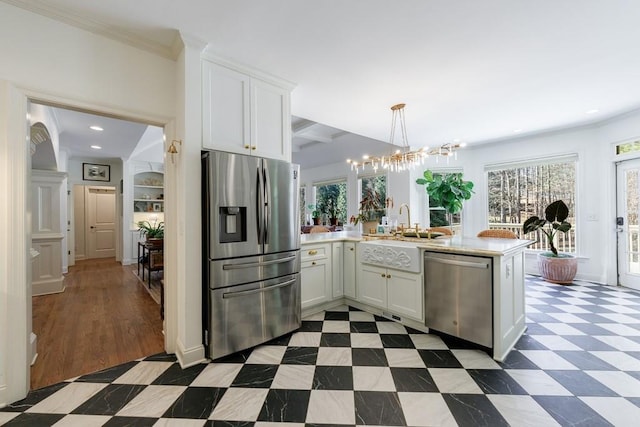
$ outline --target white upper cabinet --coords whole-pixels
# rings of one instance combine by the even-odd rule
[[[291,161],[291,135],[290,88],[285,83],[281,86],[249,73],[230,68],[205,59],[203,65],[203,148]]]

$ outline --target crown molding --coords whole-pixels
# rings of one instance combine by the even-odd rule
[[[177,57],[175,53],[175,43],[171,46],[167,46],[163,44],[120,29],[116,30],[111,26],[99,21],[51,6],[39,3],[27,2],[19,0],[0,0],[3,2],[19,8],[72,26],[128,45],[175,61]]]

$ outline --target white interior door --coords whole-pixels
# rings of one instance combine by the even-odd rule
[[[617,211],[618,281],[620,285],[640,290],[640,238],[639,225],[640,203],[640,158],[622,162],[617,165]]]
[[[86,237],[88,258],[98,258],[115,257],[116,251],[116,219],[115,196],[115,188],[111,187],[95,187],[85,186],[86,196]]]

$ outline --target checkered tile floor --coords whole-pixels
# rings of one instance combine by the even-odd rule
[[[0,411],[0,422],[10,426],[261,426],[283,424],[294,426],[334,425],[421,426],[459,425],[466,426],[638,425],[640,418],[640,292],[579,282],[571,286],[555,285],[527,277],[527,306],[528,330],[504,363],[496,363],[485,353],[449,337],[424,334],[371,314],[345,307],[306,318],[299,331],[248,351],[211,363],[181,370],[172,355],[160,354],[31,392],[24,400]]]

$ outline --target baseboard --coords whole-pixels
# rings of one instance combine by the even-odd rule
[[[0,409],[5,407],[11,402],[7,402],[7,396],[6,398],[7,390],[6,384],[0,384]]]
[[[54,280],[37,282],[32,283],[32,296],[35,296],[51,294],[64,292],[65,288],[63,281],[63,277]]]
[[[182,369],[184,369],[207,361],[204,355],[204,346],[201,344],[188,349],[186,349],[180,339],[177,339],[177,349],[175,354]]]

